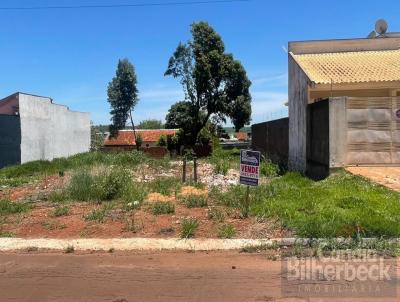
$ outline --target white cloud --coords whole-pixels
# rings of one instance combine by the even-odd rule
[[[279,74],[260,77],[256,77],[251,80],[254,86],[262,85],[267,83],[272,84],[287,85],[288,75],[287,73],[283,73]]]
[[[183,99],[184,95],[182,89],[178,90],[179,89],[170,89],[167,88],[163,89],[158,89],[146,90],[142,92],[139,92],[139,95],[140,99],[152,99],[150,100],[156,99],[161,100],[165,100],[167,99],[175,102]]]
[[[253,101],[252,102],[252,123],[257,123],[276,118],[279,118],[287,115],[287,107],[284,105],[287,101],[288,97],[287,93],[282,92],[260,91],[252,92]]]

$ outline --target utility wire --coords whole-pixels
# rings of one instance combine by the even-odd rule
[[[161,3],[163,2],[143,3],[121,4],[115,4],[95,5],[97,4],[89,5],[83,5],[49,6],[30,6],[22,7],[24,6],[18,7],[0,7],[0,11],[25,10],[50,10],[73,9],[80,9],[103,8],[119,8],[142,7],[179,6],[197,5],[206,4],[221,4],[226,3],[249,2],[253,0],[204,0],[202,1],[193,1],[187,2],[179,1],[169,2]]]

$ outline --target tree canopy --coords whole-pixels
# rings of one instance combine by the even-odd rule
[[[111,124],[110,129],[112,135],[116,134],[121,129],[125,128],[128,118],[130,118],[134,133],[135,141],[137,141],[137,138],[132,113],[138,102],[138,98],[137,79],[134,67],[127,58],[122,60],[119,60],[115,77],[111,81],[108,86],[108,101],[111,106],[112,126]],[[139,148],[138,144],[135,145]]]
[[[180,43],[170,60],[165,75],[180,79],[185,95],[185,100],[172,106],[167,116],[167,126],[180,127],[185,131],[190,131],[193,145],[197,141],[198,135],[212,116],[224,122],[228,117],[238,130],[250,122],[251,112],[251,96],[249,90],[251,83],[242,64],[233,58],[233,55],[225,52],[225,47],[221,37],[207,22],[192,23],[191,29],[192,39],[185,44]]]
[[[136,127],[139,129],[163,129],[164,127],[162,121],[154,119],[147,119],[149,120],[144,120],[140,122],[140,124]]]

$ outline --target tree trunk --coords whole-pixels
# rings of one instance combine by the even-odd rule
[[[140,149],[140,147],[137,142],[137,136],[135,126],[133,120],[132,114],[132,110],[130,110],[130,118],[131,122],[134,135],[136,148],[138,152]]]

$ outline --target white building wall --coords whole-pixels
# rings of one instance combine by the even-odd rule
[[[90,114],[71,111],[66,107],[61,105],[52,104],[51,99],[47,98],[23,94],[19,94],[19,108],[21,123],[21,163],[38,160],[51,160],[55,158],[68,157],[80,153],[88,152],[90,149]]]

